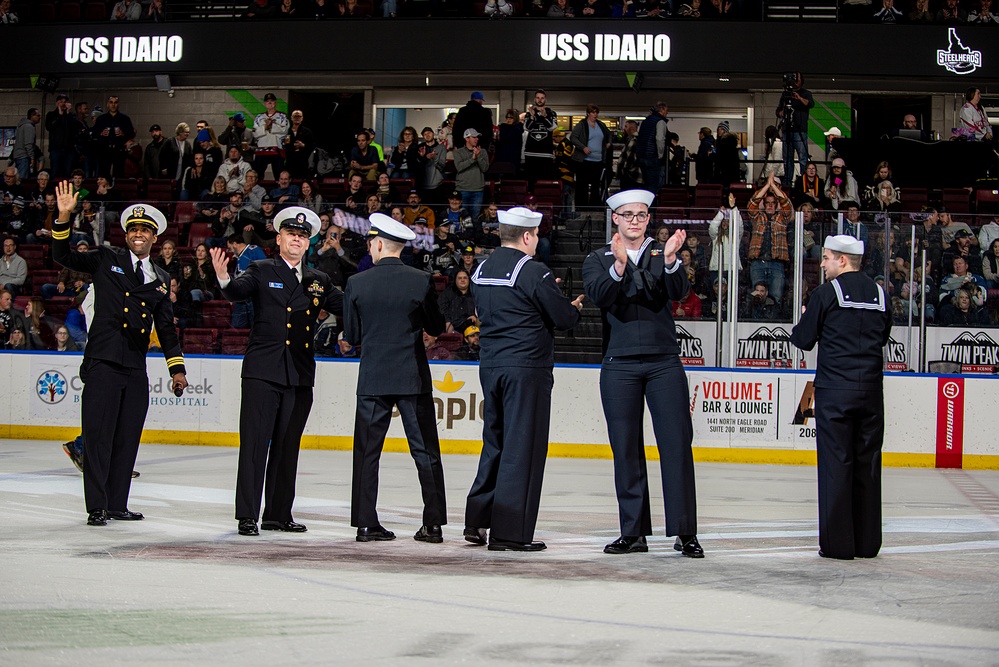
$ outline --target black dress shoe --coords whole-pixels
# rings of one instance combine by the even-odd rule
[[[136,478],[140,477],[140,472],[134,470],[131,472],[131,476],[133,479]]]
[[[381,526],[377,525],[372,527],[361,527],[357,529],[356,541],[360,542],[379,541],[390,541],[396,538],[395,534]]]
[[[256,521],[253,519],[239,519],[238,530],[238,535],[253,536],[258,536],[259,532]]]
[[[647,539],[643,536],[622,536],[604,547],[604,553],[611,554],[621,554],[643,552],[648,552]]]
[[[108,513],[104,510],[95,510],[97,511],[90,512],[88,516],[87,525],[96,526],[107,526]]]
[[[260,525],[260,530],[276,530],[286,532],[291,532],[300,533],[307,532],[307,528],[305,525],[291,521],[263,521]]]
[[[432,543],[442,543],[443,539],[441,526],[437,525],[423,525],[414,536],[414,540]]]
[[[107,513],[108,518],[117,520],[134,521],[141,520],[145,517],[140,513],[127,510],[121,511],[114,511],[108,510]]]
[[[488,546],[488,550],[495,551],[508,551],[531,552],[541,551],[546,549],[546,544],[540,541],[534,542],[518,542],[495,539],[490,539]]]
[[[685,536],[678,536],[674,544],[674,549],[681,552],[683,556],[694,558],[704,558],[704,553],[702,548],[699,544],[695,535],[689,535]]]
[[[477,546],[483,546],[487,544],[487,533],[486,529],[466,526],[463,531],[464,539],[469,542]]]

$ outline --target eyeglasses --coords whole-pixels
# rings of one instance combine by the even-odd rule
[[[629,212],[615,213],[615,214],[623,219],[624,221],[629,222],[637,218],[637,221],[644,222],[650,219],[650,214],[647,212],[638,212],[638,213],[627,211]]]

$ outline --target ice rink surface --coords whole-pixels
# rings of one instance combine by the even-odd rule
[[[381,522],[399,536],[395,542],[356,543],[349,521],[351,453],[308,450],[301,452],[295,518],[309,527],[307,534],[263,532],[259,538],[237,536],[232,512],[237,449],[148,445],[141,446],[129,509],[146,514],[142,522],[111,522],[104,528],[86,526],[81,477],[56,442],[0,440],[0,665],[214,664],[263,665],[320,664],[466,664],[901,665],[999,665],[999,472],[887,468],[884,472],[884,548],[876,560],[836,561],[818,558],[815,470],[811,467],[697,464],[699,538],[707,558],[685,560],[662,533],[662,504],[657,461],[650,472],[656,530],[648,554],[604,555],[601,547],[619,535],[610,460],[549,459],[537,536],[549,549],[536,555],[490,552],[462,540],[464,500],[478,461],[473,455],[444,457],[451,523],[441,546],[415,542],[422,509],[415,468],[408,454],[383,454],[379,503]]]

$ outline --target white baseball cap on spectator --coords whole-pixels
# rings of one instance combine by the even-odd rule
[[[842,131],[837,127],[833,126],[827,131],[823,134],[828,137],[842,137]]]
[[[478,137],[482,135],[476,129],[472,128],[467,128],[463,134],[463,138],[468,139],[466,138]]]

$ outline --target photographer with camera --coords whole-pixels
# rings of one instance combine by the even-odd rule
[[[794,167],[794,153],[797,153],[800,173],[804,173],[806,165],[809,159],[807,142],[808,138],[807,134],[809,118],[809,111],[814,105],[812,94],[803,87],[804,80],[800,72],[788,72],[783,75],[784,90],[776,110],[776,115],[782,130],[783,142],[783,152],[785,180],[792,182],[795,174]]]

